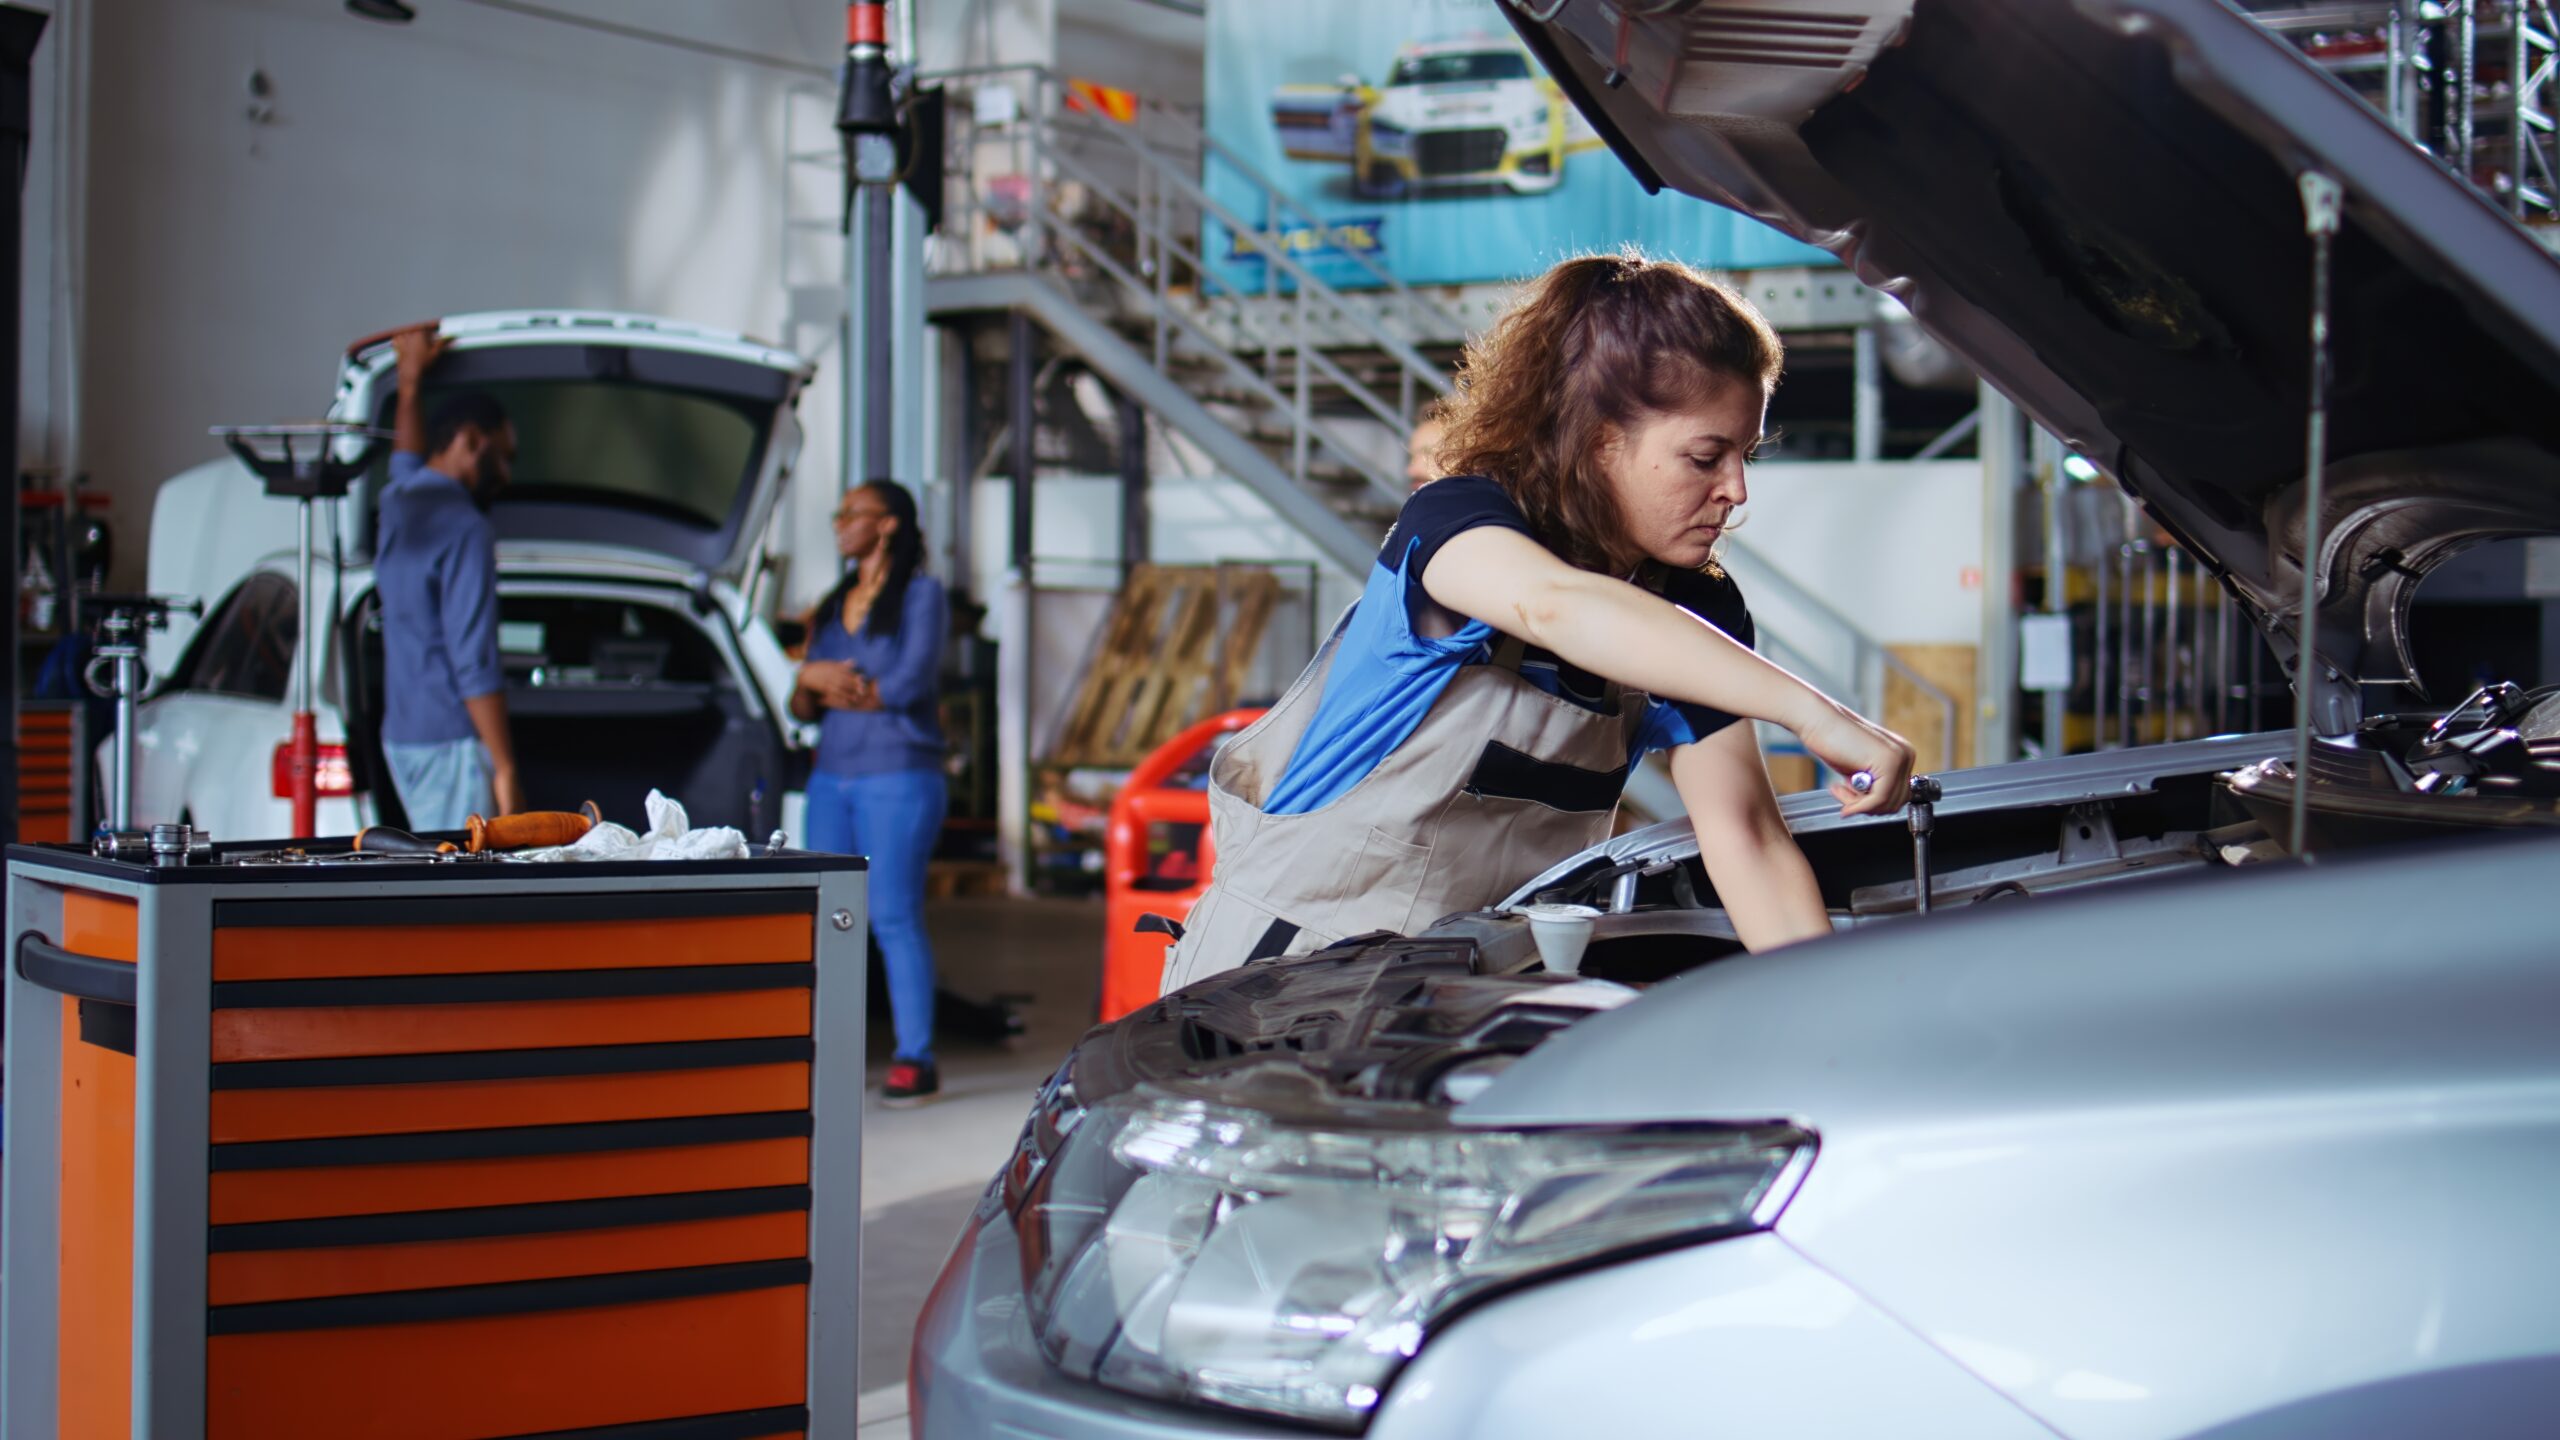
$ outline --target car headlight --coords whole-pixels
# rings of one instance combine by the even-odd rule
[[[1050,1361],[1068,1374],[1146,1396],[1230,1406],[1353,1431],[1363,1426],[1399,1367],[1461,1307],[1526,1279],[1606,1258],[1766,1227],[1810,1162],[1814,1137],[1790,1125],[1491,1130],[1299,1123],[1142,1087],[1083,1111],[1063,1129],[1035,1113],[1031,1129],[1059,1136],[1025,1183],[1010,1177],[1033,1329]]]

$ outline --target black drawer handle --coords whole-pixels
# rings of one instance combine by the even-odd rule
[[[73,952],[52,944],[36,931],[22,932],[17,943],[17,968],[21,978],[62,995],[130,1007],[138,1002],[138,966],[134,963],[105,959]]]

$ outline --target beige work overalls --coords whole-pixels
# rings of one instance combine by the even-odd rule
[[[1349,791],[1321,808],[1298,814],[1265,814],[1260,805],[1291,759],[1317,707],[1342,632],[1339,628],[1280,701],[1216,755],[1208,775],[1215,872],[1165,965],[1165,992],[1263,957],[1311,952],[1346,936],[1382,929],[1409,933],[1446,915],[1491,904],[1545,867],[1606,837],[1649,698],[1609,686],[1610,710],[1597,711],[1555,696],[1520,676],[1521,642],[1503,638],[1491,663],[1462,665],[1415,731]]]

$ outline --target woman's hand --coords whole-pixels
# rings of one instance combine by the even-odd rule
[[[797,675],[797,691],[808,696],[821,709],[854,709],[867,708],[861,703],[868,690],[868,681],[848,661],[814,660],[803,664]],[[875,695],[869,708],[877,708]]]
[[[1833,783],[1828,790],[1841,803],[1843,815],[1886,814],[1904,805],[1914,762],[1914,750],[1904,738],[1834,703],[1822,717],[1796,731],[1809,752],[1843,777],[1865,771],[1875,777],[1873,787],[1862,796],[1843,782]]]

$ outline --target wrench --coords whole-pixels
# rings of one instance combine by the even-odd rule
[[[1915,907],[1917,913],[1926,914],[1932,909],[1929,863],[1930,844],[1934,828],[1934,807],[1943,797],[1941,784],[1933,777],[1915,774],[1909,781],[1907,823],[1913,844],[1915,872]],[[1871,792],[1875,783],[1873,772],[1861,770],[1850,776],[1847,783],[1854,793],[1863,794]]]

